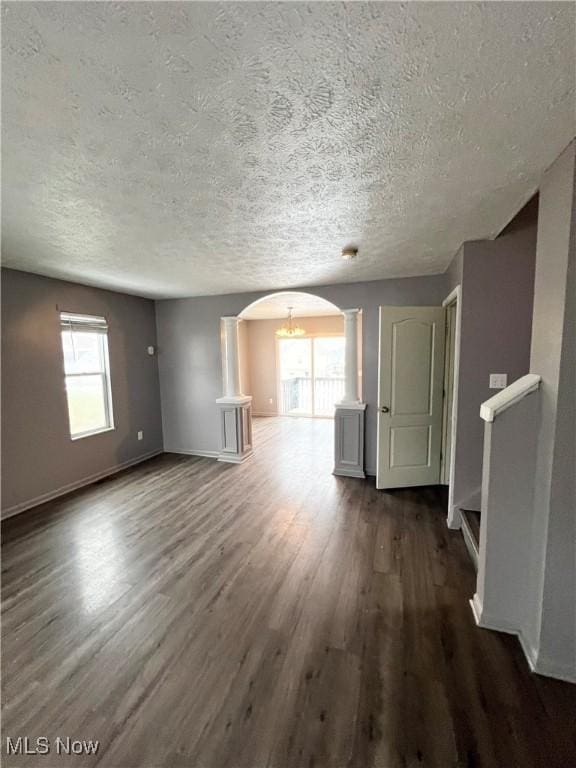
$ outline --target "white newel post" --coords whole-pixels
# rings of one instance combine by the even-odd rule
[[[345,343],[345,393],[344,398],[341,402],[336,404],[335,415],[335,457],[334,474],[348,476],[364,478],[364,423],[366,406],[359,398],[358,376],[359,372],[358,339],[358,327],[359,309],[342,310],[344,317]]]
[[[216,401],[219,409],[220,441],[221,448],[218,460],[233,463],[240,463],[250,456],[252,451],[251,397],[243,394],[241,390],[239,348],[239,326],[240,318],[236,317],[221,317],[222,365],[224,395]]]

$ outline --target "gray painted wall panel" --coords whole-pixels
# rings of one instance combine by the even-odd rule
[[[4,268],[2,272],[2,504],[3,510],[72,484],[148,453],[162,449],[162,438],[157,357],[147,355],[147,346],[156,344],[154,303],[149,300],[61,281]],[[64,379],[58,306],[60,310],[105,316],[109,323],[109,344],[115,430],[74,441],[70,440]],[[137,441],[137,430],[144,430],[144,441]]]
[[[461,283],[462,317],[458,398],[457,434],[454,448],[455,464],[454,503],[479,509],[479,495],[475,497],[476,504],[467,502],[481,487],[484,426],[479,414],[481,403],[496,393],[489,386],[489,373],[508,373],[508,384],[529,372],[537,223],[533,218],[520,229],[511,228],[510,232],[492,241],[471,241],[463,245],[448,271],[451,289]]]
[[[541,667],[568,672],[576,680],[576,355],[576,169],[576,143],[572,142],[548,171],[541,186],[531,361],[531,372],[542,376],[541,392],[542,414],[538,439],[538,458],[535,476],[535,523],[533,535],[532,577],[531,590],[533,602],[532,618],[525,630],[530,645],[537,650]]]
[[[222,316],[239,314],[248,304],[269,292],[262,292],[156,301],[163,427],[166,450],[188,450],[218,451],[218,424],[215,400],[221,396],[221,371],[219,321]],[[366,414],[366,467],[368,472],[375,473],[376,461],[376,425],[378,346],[378,306],[383,305],[440,305],[448,290],[448,278],[444,275],[293,289],[307,291],[327,299],[341,308],[361,307],[363,311],[363,339],[362,360],[364,399],[368,406]]]
[[[529,609],[526,586],[529,582],[531,547],[531,529],[533,505],[533,481],[536,465],[537,431],[540,409],[540,391],[536,391],[497,416],[493,423],[483,423],[485,433],[479,566],[477,592],[487,625],[520,628]]]

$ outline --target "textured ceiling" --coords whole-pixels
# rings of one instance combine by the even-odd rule
[[[534,191],[542,173],[574,135],[574,3],[505,3],[194,3],[4,2],[3,7],[3,255],[8,266],[156,297],[196,295],[442,272],[463,240],[494,236]],[[360,259],[349,264],[340,259],[341,247],[351,243],[360,247]]]
[[[286,318],[288,313],[288,307],[293,307],[293,317],[305,317],[341,315],[340,311],[336,306],[325,299],[311,294],[284,292],[268,296],[252,304],[241,313],[241,318],[249,320]]]

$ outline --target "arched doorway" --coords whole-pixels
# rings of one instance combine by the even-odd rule
[[[225,317],[221,319],[223,397],[217,400],[220,412],[221,461],[241,463],[252,455],[254,443],[253,416],[321,418],[335,419],[335,473],[363,477],[364,404],[360,400],[358,341],[360,311],[356,309],[341,309],[327,299],[307,291],[282,291],[269,294],[249,303],[236,317]]]
[[[252,415],[258,417],[278,416],[333,418],[335,403],[344,399],[344,318],[338,307],[327,300],[308,293],[294,292],[282,292],[267,296],[248,306],[240,315],[240,360],[242,391],[253,396]]]
[[[248,304],[239,314],[240,319],[260,317],[266,318],[274,308],[284,311],[288,303],[292,303],[295,309],[300,309],[302,315],[302,307],[306,307],[306,313],[316,309],[319,314],[341,314],[341,309],[334,303],[316,294],[306,291],[278,291],[263,296]]]

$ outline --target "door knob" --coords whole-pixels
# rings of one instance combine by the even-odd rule
[[[381,406],[379,410],[383,413],[387,413],[389,412],[389,408],[386,406]]]

